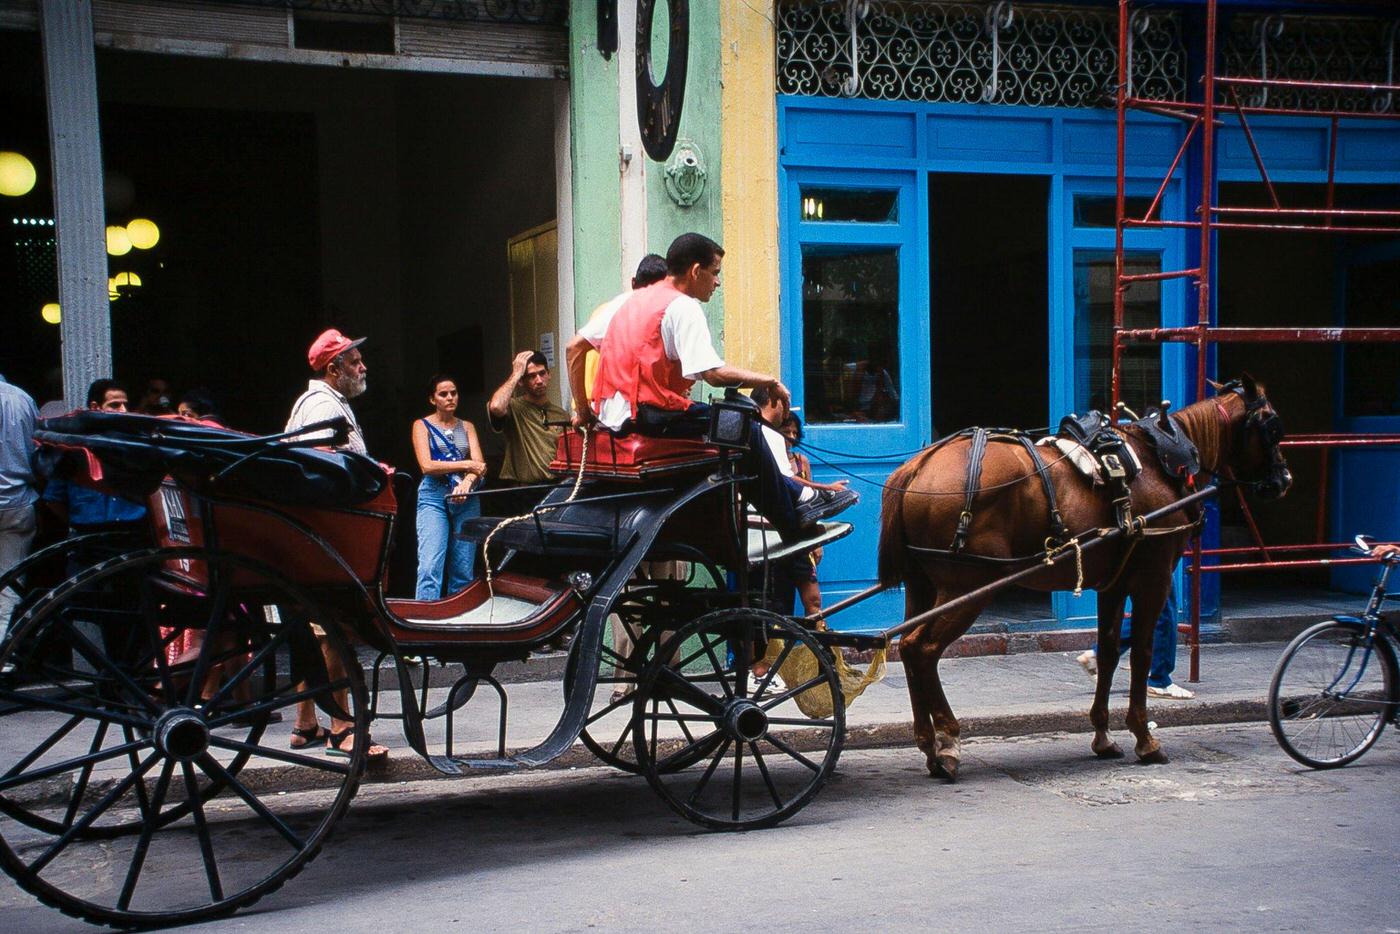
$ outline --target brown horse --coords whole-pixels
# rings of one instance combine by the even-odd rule
[[[956,436],[917,455],[891,474],[883,499],[879,562],[881,583],[906,586],[906,619],[951,600],[1030,564],[978,562],[970,555],[1007,559],[1042,553],[1049,533],[1049,505],[1029,455],[1020,444],[988,444],[965,546],[958,556],[946,555],[964,505],[970,439]],[[1212,383],[1218,394],[1169,415],[1198,450],[1202,472],[1257,483],[1261,497],[1276,498],[1284,495],[1292,480],[1278,446],[1283,429],[1261,386],[1248,376],[1227,386]],[[1155,621],[1164,606],[1171,575],[1200,512],[1190,505],[1156,521],[1156,530],[1129,543],[1120,540],[1082,554],[1082,586],[1098,590],[1098,642],[1102,659],[1117,658],[1125,601],[1131,596],[1135,619]],[[905,633],[900,648],[910,695],[915,736],[932,775],[954,780],[960,763],[960,728],[941,687],[937,666],[944,651],[971,626],[991,598],[974,601]],[[1064,521],[1072,534],[1115,526],[1115,514],[1107,495],[1051,447],[1041,447]],[[1164,471],[1146,433],[1140,427],[1120,427],[1143,467],[1130,486],[1132,516],[1142,516],[1182,498],[1185,486]],[[1130,695],[1126,723],[1136,738],[1136,755],[1144,762],[1166,762],[1166,756],[1147,726],[1146,695],[1153,626],[1132,626]],[[1090,719],[1095,731],[1091,747],[1099,757],[1118,758],[1124,754],[1108,734],[1108,699],[1115,665],[1101,662]],[[1079,582],[1075,559],[1067,559],[1022,583],[1032,590],[1068,590]]]

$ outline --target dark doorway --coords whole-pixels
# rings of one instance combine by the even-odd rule
[[[1048,411],[1048,208],[1050,180],[1046,177],[939,173],[929,176],[930,244],[931,387],[934,430],[940,436],[972,425],[1034,427],[1045,425]]]

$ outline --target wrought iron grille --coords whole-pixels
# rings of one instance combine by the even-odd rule
[[[1229,76],[1394,85],[1397,81],[1396,58],[1400,51],[1400,21],[1355,17],[1314,17],[1240,14],[1231,18],[1222,37],[1223,72]],[[1273,86],[1241,93],[1241,102],[1248,106],[1264,106],[1290,109],[1393,113],[1400,104],[1395,95],[1379,92]],[[1222,91],[1220,104],[1233,103],[1227,92]]]
[[[466,22],[568,26],[568,0],[222,0],[231,3],[320,13],[357,14]]]
[[[1109,107],[1118,71],[1116,9],[1022,4],[1005,1],[984,3],[902,2],[895,0],[778,0],[777,90],[784,94],[934,102],[1010,104],[1069,107]],[[1137,14],[1133,20],[1130,78],[1136,96],[1167,101],[1183,100],[1186,92],[1186,58],[1179,15],[1168,10]]]

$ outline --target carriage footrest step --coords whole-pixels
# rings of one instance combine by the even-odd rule
[[[502,771],[518,769],[522,767],[521,763],[511,758],[469,759],[461,759],[454,760],[459,764],[471,769],[492,770]]]
[[[445,775],[457,776],[462,774],[462,770],[457,761],[450,757],[431,755],[426,757],[428,762],[435,770]]]

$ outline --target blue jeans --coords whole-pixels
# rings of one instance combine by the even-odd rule
[[[418,544],[418,570],[415,596],[420,600],[434,600],[458,592],[474,579],[476,541],[460,538],[465,520],[481,515],[479,497],[470,497],[461,504],[446,504],[445,497],[451,492],[452,483],[444,476],[425,476],[419,483],[416,517]],[[444,571],[446,571],[446,585],[444,589]]]
[[[1178,638],[1177,621],[1177,604],[1174,587],[1168,589],[1167,600],[1154,626],[1151,662],[1147,684],[1159,688],[1165,688],[1172,684],[1172,675],[1176,662]],[[1131,619],[1125,614],[1120,634],[1120,652],[1126,651],[1131,643]],[[1108,660],[1100,658],[1100,663],[1108,663]],[[1113,659],[1111,664],[1116,665],[1119,659]],[[1098,655],[1098,644],[1093,648]]]

